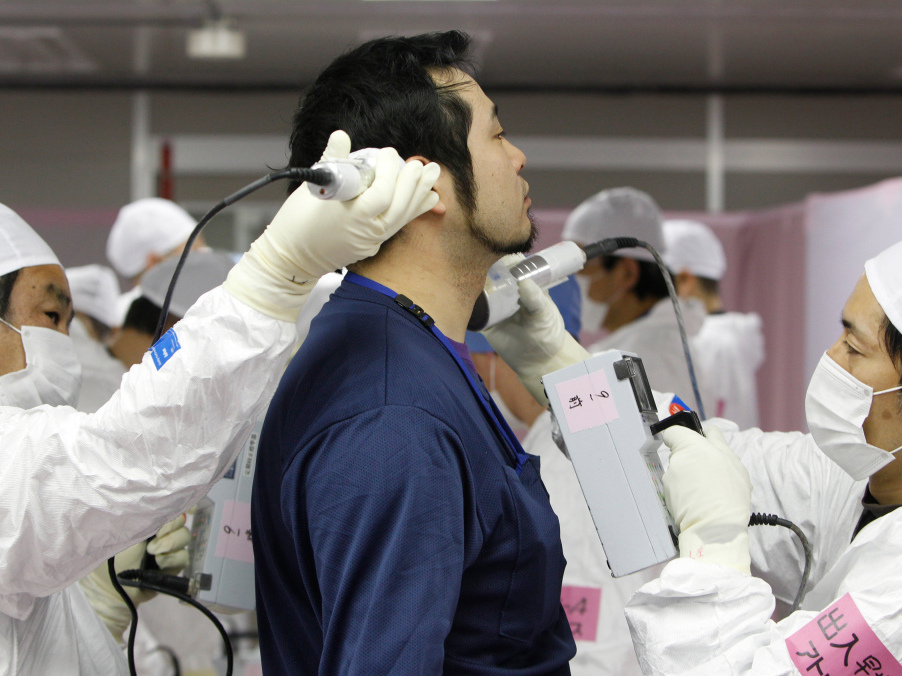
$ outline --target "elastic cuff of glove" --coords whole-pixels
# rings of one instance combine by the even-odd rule
[[[107,588],[89,575],[78,582],[86,598],[94,611],[113,636],[117,642],[121,642],[123,634],[131,622],[131,612],[125,603],[111,587]],[[137,605],[138,601],[133,601]]]
[[[561,346],[557,353],[539,364],[524,365],[519,370],[515,369],[519,378],[526,388],[538,403],[545,407],[550,405],[540,378],[548,374],[579,362],[585,361],[591,357],[590,353],[568,334],[563,341]]]
[[[705,563],[726,566],[734,569],[746,575],[750,575],[750,561],[748,531],[739,533],[730,542],[707,543],[695,533],[691,531],[680,533],[679,540],[680,557],[689,558]]]
[[[279,320],[295,323],[300,312],[318,278],[301,282],[294,281],[278,274],[274,268],[266,262],[265,258],[252,247],[229,272],[223,288],[234,297],[262,313]]]

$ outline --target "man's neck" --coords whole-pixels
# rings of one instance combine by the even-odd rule
[[[438,329],[447,337],[458,342],[464,342],[466,329],[476,300],[484,285],[487,273],[492,261],[488,259],[480,260],[476,255],[469,263],[455,264],[447,259],[419,258],[413,255],[398,255],[394,250],[392,255],[352,266],[353,271],[406,296],[433,318]]]
[[[614,304],[610,307],[603,323],[604,328],[612,332],[631,323],[648,312],[660,299],[657,298],[647,297],[641,300],[632,293],[626,293]]]
[[[895,505],[902,504],[902,457],[895,460],[871,476],[869,480],[869,487],[872,495],[880,505]]]
[[[707,314],[720,313],[724,311],[722,300],[719,294],[704,294],[699,296],[705,306]]]

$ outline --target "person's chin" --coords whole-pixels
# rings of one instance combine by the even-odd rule
[[[527,254],[531,251],[535,243],[537,236],[537,229],[530,212],[527,212],[527,222],[525,225],[525,231],[518,240],[511,242],[508,246],[504,247],[506,254],[518,253]]]

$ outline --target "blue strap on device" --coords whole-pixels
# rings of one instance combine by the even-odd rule
[[[503,417],[489,394],[477,384],[470,369],[463,361],[450,341],[435,325],[434,321],[425,311],[404,295],[396,293],[387,287],[353,272],[348,272],[344,278],[348,281],[378,292],[394,300],[398,305],[418,319],[442,344],[454,360],[495,428],[505,443],[505,447],[515,464],[515,469],[518,477],[529,457]]]

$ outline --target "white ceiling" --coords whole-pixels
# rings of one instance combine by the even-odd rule
[[[211,0],[0,0],[0,86],[189,87],[267,87],[297,90],[342,50],[372,36],[459,28],[476,35],[482,82],[487,88],[521,90],[539,89],[606,90],[619,88],[724,90],[841,89],[902,91],[902,0],[509,0],[454,2],[440,0],[376,2],[360,0],[218,0],[216,4],[247,36],[247,58],[236,62],[198,62],[186,58],[186,34],[211,14]]]

